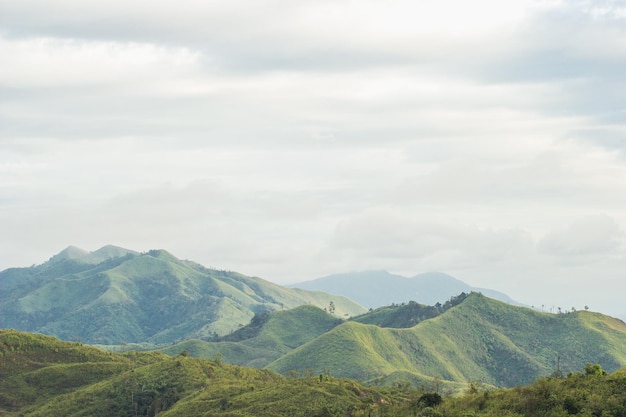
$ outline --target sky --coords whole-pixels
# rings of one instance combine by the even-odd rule
[[[444,271],[472,285],[496,289],[527,305],[595,310],[626,318],[626,2],[622,0],[437,0],[160,1],[4,0],[0,6],[0,269],[40,264],[70,244],[92,251],[109,243],[139,251],[159,248],[210,267],[232,270],[289,285],[334,273],[375,269],[410,276],[429,271]]]

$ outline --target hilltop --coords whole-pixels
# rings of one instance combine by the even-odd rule
[[[92,344],[107,344],[138,343],[163,344],[187,338],[211,338],[226,335],[249,323],[256,313],[286,309],[308,304],[324,308],[333,307],[336,317],[349,317],[366,311],[363,307],[346,298],[317,291],[285,288],[256,277],[250,277],[235,272],[206,268],[194,262],[179,259],[165,250],[153,250],[142,253],[112,246],[107,246],[91,253],[74,247],[67,248],[43,264],[27,268],[13,268],[0,272],[0,327],[53,335],[66,340],[79,340]]]

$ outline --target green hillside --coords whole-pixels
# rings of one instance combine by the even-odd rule
[[[226,417],[373,417],[526,417],[605,416],[621,417],[626,415],[626,368],[608,375],[599,364],[587,364],[581,371],[562,377],[544,377],[529,385],[506,389],[492,389],[480,383],[466,383],[460,395],[446,396],[440,394],[441,385],[434,384],[426,389],[413,389],[402,383],[390,388],[367,387],[354,381],[322,375],[284,377],[270,371],[229,365],[217,360],[196,359],[183,355],[172,357],[156,353],[129,352],[122,355],[103,351],[78,343],[63,342],[51,337],[9,330],[0,330],[0,417],[46,417],[53,416],[76,417],[130,417],[134,416],[193,417],[221,416]],[[352,322],[350,326],[369,327]]]
[[[123,355],[106,352],[77,343],[62,342],[50,337],[0,329],[0,416],[62,416],[66,417],[81,416],[110,417],[155,416],[197,417],[204,416],[289,416],[366,415],[383,403],[388,404],[404,400],[350,381],[317,376],[297,379],[289,379],[269,371],[227,365],[219,361],[212,361],[181,356],[171,357],[162,354],[129,352]]]
[[[612,371],[626,365],[626,324],[617,319],[586,311],[555,315],[509,305],[486,297],[477,293],[472,293],[458,305],[438,316],[421,322],[412,328],[385,328],[348,321],[315,339],[290,352],[269,365],[269,369],[282,373],[311,369],[316,373],[330,370],[334,375],[366,380],[373,380],[390,376],[397,372],[410,373],[417,381],[426,381],[433,378],[463,383],[475,381],[498,386],[510,386],[529,383],[538,377],[556,372],[558,365],[563,372],[581,369],[588,363],[598,363],[605,369]]]
[[[234,272],[210,269],[189,261],[180,260],[163,250],[154,250],[141,254],[120,248],[108,246],[91,253],[70,247],[41,265],[28,268],[14,268],[0,272],[0,327],[16,329],[53,335],[65,340],[81,340],[90,344],[112,345],[146,342],[152,344],[164,344],[187,338],[210,338],[228,334],[249,323],[256,312],[287,309],[308,303],[326,309],[333,303],[336,316],[344,318],[362,313],[366,310],[357,304],[342,297],[319,292],[285,288],[259,278],[245,276]]]
[[[187,340],[161,350],[165,353],[175,355],[183,351],[187,351],[194,357],[210,358],[221,357],[226,363],[262,368],[292,350],[312,340],[330,330],[343,321],[313,305],[305,305],[289,310],[263,313],[255,316],[249,325],[245,326],[229,335],[222,337],[217,341],[210,342],[199,340]]]
[[[583,372],[573,373],[564,378],[542,378],[528,386],[505,390],[484,391],[475,386],[464,397],[446,399],[431,415],[446,417],[482,416],[523,417],[605,416],[621,417],[626,415],[626,373],[624,369],[609,375],[597,365],[587,365]]]

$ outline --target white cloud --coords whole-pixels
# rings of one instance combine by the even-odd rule
[[[0,69],[0,268],[40,262],[70,243],[93,250],[110,242],[142,251],[158,246],[195,261],[288,282],[351,269],[382,268],[409,274],[435,269],[453,273],[473,284],[508,290],[531,304],[534,297],[583,299],[597,281],[620,290],[619,272],[623,270],[626,195],[624,155],[624,7],[612,2],[560,1],[468,2],[360,1],[229,2],[173,1],[100,2],[23,0],[4,5],[0,53],[7,58]]]
[[[590,262],[590,257],[601,255],[605,257],[616,254],[623,253],[623,232],[614,219],[605,215],[597,215],[579,219],[567,228],[549,233],[539,242],[538,247],[541,252],[549,255],[566,258],[570,262]]]

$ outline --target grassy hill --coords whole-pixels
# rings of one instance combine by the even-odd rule
[[[77,343],[62,342],[51,337],[0,329],[0,416],[66,416],[105,416],[109,417],[154,416],[198,417],[203,416],[303,416],[366,415],[384,404],[403,400],[374,389],[365,387],[352,381],[319,376],[296,379],[289,379],[269,371],[227,365],[219,361],[212,361],[181,356],[172,357],[161,354],[129,352],[123,355],[103,351]]]
[[[603,368],[612,371],[626,365],[626,324],[619,320],[599,314],[584,311],[556,315],[538,312],[527,308],[512,306],[473,292],[459,304],[438,316],[421,322],[410,328],[386,328],[354,322],[346,322],[288,353],[270,364],[268,368],[281,373],[310,369],[317,373],[330,370],[334,375],[366,380],[388,377],[398,372],[411,375],[415,381],[432,381],[432,378],[464,383],[475,381],[498,386],[511,386],[528,383],[540,376],[552,374],[559,367],[564,372],[581,369],[588,363],[599,363]]]
[[[81,340],[87,343],[109,345],[146,342],[153,344],[164,344],[186,338],[208,338],[228,334],[249,323],[256,313],[268,310],[287,309],[306,304],[327,308],[333,302],[337,317],[347,317],[365,312],[363,307],[345,298],[320,292],[285,288],[259,278],[245,276],[234,272],[210,269],[189,261],[180,260],[163,250],[154,250],[141,254],[125,249],[108,246],[94,252],[87,252],[71,246],[42,265],[26,268],[14,268],[0,272],[0,327],[50,334],[66,340]]]
[[[506,389],[492,389],[478,383],[467,384],[460,395],[442,397],[435,389],[413,389],[401,383],[391,388],[366,387],[354,381],[322,375],[299,377],[284,377],[270,371],[229,365],[217,360],[197,359],[182,355],[172,357],[156,353],[128,352],[122,355],[103,351],[78,343],[63,342],[51,337],[9,330],[0,330],[0,417],[46,417],[53,416],[76,417],[130,417],[134,416],[195,417],[217,416],[230,417],[305,417],[372,417],[501,417],[626,416],[626,368],[608,375],[599,364],[587,364],[581,372],[571,373],[564,377],[541,378],[529,385]],[[351,326],[367,326],[352,322]]]
[[[262,368],[292,350],[314,339],[340,324],[342,320],[312,305],[303,305],[290,310],[263,313],[255,316],[250,324],[228,335],[221,337],[219,341],[187,340],[161,350],[165,353],[175,355],[187,350],[191,356],[209,358],[221,357],[226,362],[233,364]]]

